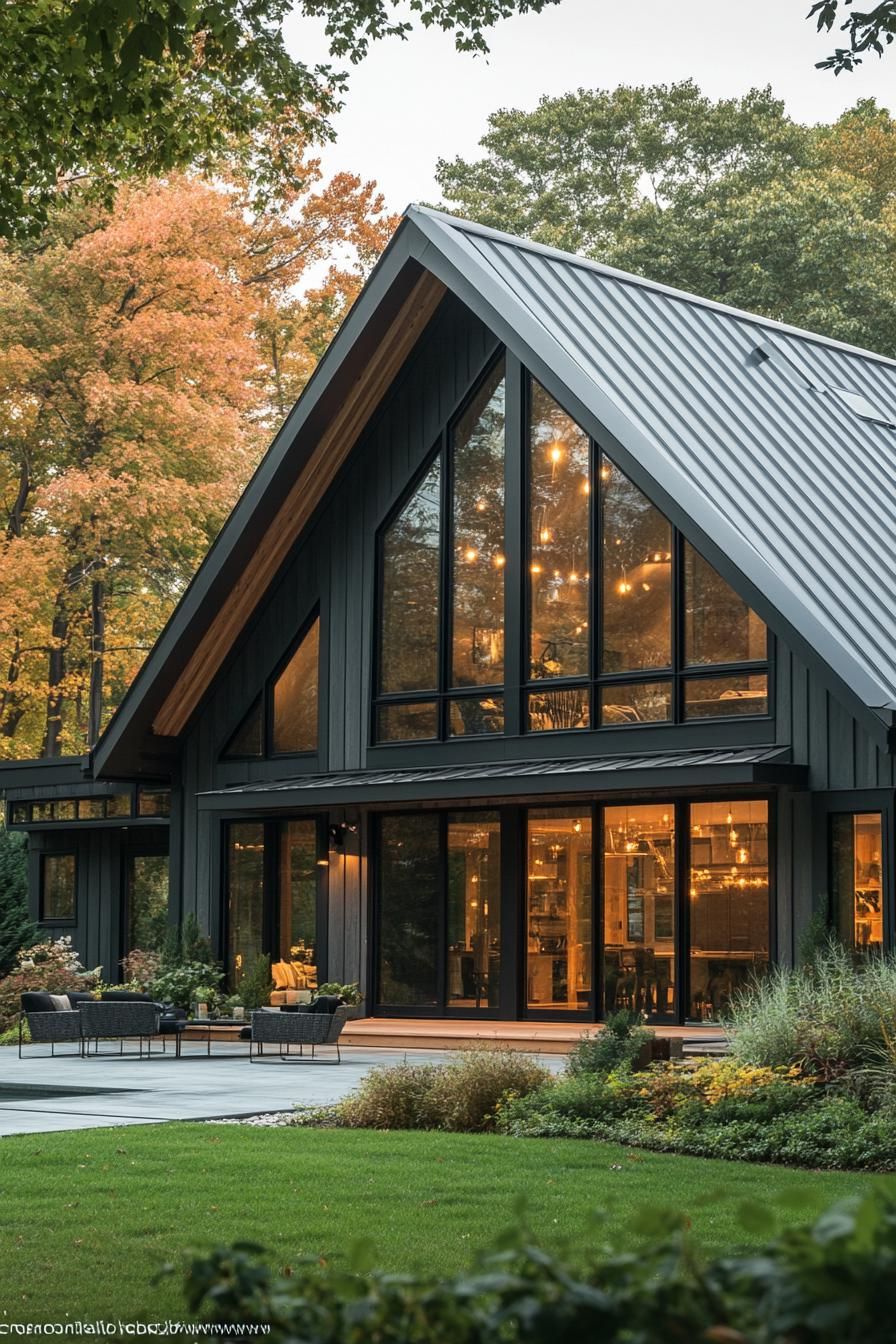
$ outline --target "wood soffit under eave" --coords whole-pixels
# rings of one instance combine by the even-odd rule
[[[446,286],[427,271],[417,281],[378,345],[376,358],[364,367],[296,479],[255,551],[251,563],[244,568],[152,722],[154,734],[174,738],[182,732],[230,650],[287,557],[291,549],[391,385],[445,294]]]

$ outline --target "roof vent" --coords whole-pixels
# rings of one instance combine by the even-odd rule
[[[896,424],[892,416],[881,410],[862,393],[838,387],[831,387],[827,390],[862,420],[891,428],[896,428]]]

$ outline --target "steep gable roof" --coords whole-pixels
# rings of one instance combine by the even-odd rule
[[[248,587],[237,571],[250,533],[282,532],[284,488],[319,499],[397,371],[395,360],[382,369],[384,332],[407,354],[407,329],[416,340],[446,286],[471,308],[798,652],[821,669],[832,686],[882,739],[896,707],[896,433],[896,361],[420,207],[410,206],[395,237],[166,629],[95,752],[98,768],[133,759],[134,734],[180,732],[261,596],[261,579]],[[350,434],[324,452],[327,417],[365,377],[370,386]]]

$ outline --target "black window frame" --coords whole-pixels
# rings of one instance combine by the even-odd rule
[[[234,764],[272,760],[291,759],[308,762],[314,762],[320,754],[323,729],[322,665],[325,654],[325,639],[321,602],[317,600],[300,625],[298,634],[293,638],[264,681],[263,685],[226,735],[217,753],[217,760],[223,764]],[[314,748],[301,751],[274,751],[274,686],[316,622],[319,622],[318,653],[317,724],[317,742]],[[255,712],[260,712],[262,748],[258,753],[230,753],[227,748]]]
[[[77,847],[40,852],[39,857],[38,900],[38,922],[42,927],[53,928],[71,928],[76,926],[78,921],[79,864]],[[60,917],[49,917],[45,915],[44,908],[46,889],[46,865],[48,860],[56,860],[64,858],[72,858],[72,912],[70,916]]]
[[[498,366],[504,364],[505,406],[504,451],[506,481],[513,418],[508,407],[511,383],[508,374],[509,355],[502,346],[492,354],[443,425],[437,439],[414,476],[377,529],[375,540],[375,586],[370,745],[383,746],[439,742],[499,739],[507,734],[507,710],[508,658],[515,655],[508,642],[508,575],[505,567],[504,588],[504,681],[470,687],[452,687],[454,528],[453,506],[454,486],[453,434],[460,419]],[[384,597],[384,550],[386,534],[418,489],[437,459],[440,463],[439,542],[440,546],[437,636],[437,687],[430,690],[383,692],[381,688]],[[396,740],[381,737],[378,732],[379,710],[394,705],[436,705],[436,736]],[[453,735],[450,730],[451,702],[501,697],[504,709],[504,733]],[[508,509],[505,483],[505,556],[507,548]]]
[[[612,454],[589,434],[591,490],[589,545],[589,676],[534,679],[531,674],[532,591],[530,567],[532,547],[530,436],[533,374],[505,347],[493,352],[444,425],[426,457],[377,529],[375,542],[371,688],[368,745],[379,750],[451,743],[487,742],[515,737],[542,738],[582,736],[660,729],[699,729],[699,725],[754,725],[775,718],[775,637],[766,623],[766,657],[734,663],[686,664],[684,547],[687,542],[701,555],[700,547],[668,518],[672,541],[671,666],[628,672],[602,673],[602,564],[603,518],[600,469],[602,455],[615,464]],[[505,648],[503,685],[452,688],[451,684],[452,629],[451,580],[453,556],[453,471],[451,437],[456,423],[498,363],[503,360],[505,384]],[[385,535],[438,458],[441,464],[438,686],[430,690],[384,693],[380,690]],[[725,715],[685,716],[685,694],[688,683],[739,676],[765,676],[767,693],[763,710]],[[668,719],[612,723],[600,723],[600,695],[607,686],[667,682],[670,689],[670,715]],[[530,694],[582,689],[588,697],[588,728],[533,729],[529,725]],[[462,698],[477,699],[502,696],[504,732],[451,735],[450,728],[451,701]],[[390,705],[436,705],[436,735],[393,739],[378,734],[379,710]]]

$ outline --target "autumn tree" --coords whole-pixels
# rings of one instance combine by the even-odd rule
[[[373,185],[345,173],[323,184],[318,163],[305,158],[296,179],[305,182],[275,210],[253,211],[245,182],[211,183],[187,176],[122,188],[110,213],[90,201],[61,208],[37,244],[8,248],[0,257],[0,381],[5,395],[0,423],[0,497],[5,525],[0,551],[0,756],[81,752],[116,705],[255,466],[271,425],[281,417],[309,374],[317,344],[328,337],[393,226]]]
[[[0,105],[0,236],[26,236],[42,229],[59,193],[74,181],[110,200],[120,179],[167,173],[176,168],[240,163],[261,195],[268,199],[301,184],[288,146],[298,139],[330,136],[329,120],[346,88],[346,75],[328,63],[312,65],[290,54],[283,37],[283,21],[292,13],[323,19],[332,59],[356,63],[375,39],[407,36],[414,23],[454,33],[458,49],[485,51],[485,30],[509,14],[540,10],[558,0],[300,0],[16,0],[0,4],[0,81],[5,93]],[[270,127],[280,133],[271,143]]]
[[[494,226],[581,253],[659,281],[888,353],[896,353],[896,122],[872,101],[864,101],[830,126],[812,128],[795,123],[768,90],[752,90],[744,99],[708,100],[691,81],[678,85],[586,91],[541,100],[534,111],[503,110],[490,116],[481,159],[438,162],[437,177],[450,208]]]

